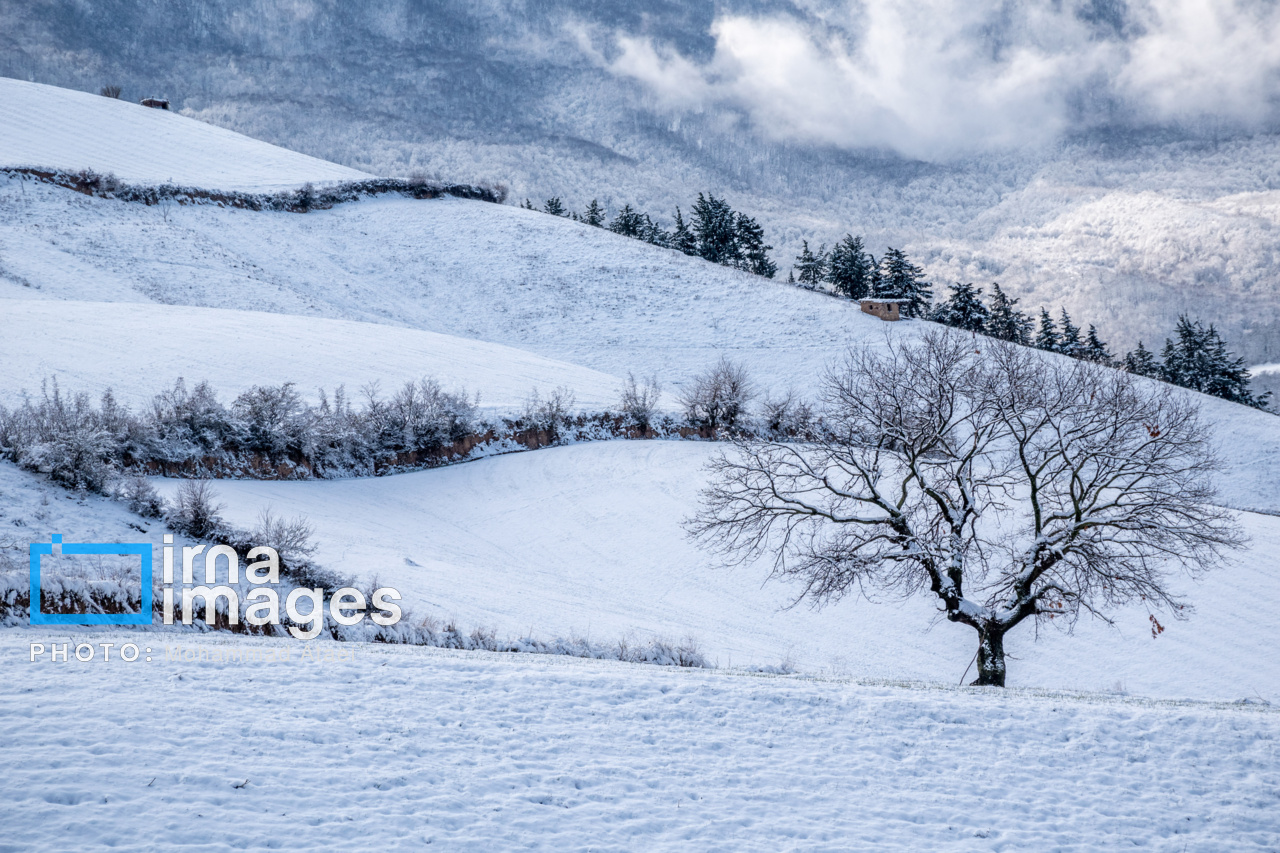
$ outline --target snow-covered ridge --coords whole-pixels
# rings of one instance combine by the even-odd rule
[[[54,168],[74,171],[85,169],[112,174],[124,181],[148,184],[174,184],[212,189],[262,192],[292,189],[304,184],[367,180],[372,175],[289,150],[171,112],[73,90],[0,77],[0,166]]]

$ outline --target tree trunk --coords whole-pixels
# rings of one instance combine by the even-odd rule
[[[980,642],[977,656],[978,676],[970,686],[993,686],[1004,687],[1006,674],[1005,654],[1003,642],[1004,632],[1001,628],[985,627],[979,631]]]

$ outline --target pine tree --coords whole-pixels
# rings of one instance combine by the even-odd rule
[[[1126,354],[1123,363],[1126,370],[1134,374],[1147,377],[1158,378],[1162,376],[1162,366],[1153,354],[1145,348],[1143,342],[1139,340],[1137,349]]]
[[[1116,363],[1105,343],[1100,340],[1095,326],[1090,323],[1086,338],[1080,357],[1088,361],[1108,366],[1112,366]]]
[[[1071,357],[1080,357],[1083,352],[1083,345],[1080,339],[1080,329],[1072,323],[1068,313],[1064,307],[1061,311],[1061,329],[1058,336],[1059,342],[1058,351]]]
[[[1243,358],[1234,357],[1214,327],[1210,325],[1205,336],[1210,353],[1211,377],[1204,390],[1208,393],[1230,401],[1258,408],[1268,408],[1271,396],[1270,391],[1258,397],[1249,389],[1250,373]]]
[[[787,283],[791,285],[796,285],[796,280],[794,274],[794,266],[789,272],[788,276]]]
[[[950,294],[947,300],[939,304],[931,314],[930,319],[943,324],[967,331],[984,333],[990,318],[990,313],[981,300],[982,291],[969,283],[957,283],[949,287]]]
[[[648,214],[643,214],[643,222],[640,228],[639,238],[645,242],[654,245],[666,247],[669,245],[670,235],[662,228],[654,223],[651,219]]]
[[[526,198],[523,203],[523,204],[519,206],[523,209],[531,210],[535,209],[530,199]]]
[[[1177,341],[1166,339],[1161,376],[1165,381],[1235,402],[1260,408],[1268,407],[1270,393],[1256,397],[1249,388],[1249,374],[1243,359],[1235,358],[1212,325],[1206,329],[1199,321],[1192,322],[1184,315],[1179,318],[1175,333]]]
[[[1040,349],[1053,352],[1059,351],[1060,341],[1055,323],[1046,309],[1042,308],[1040,317],[1039,328],[1035,335],[1033,345]]]
[[[684,221],[679,207],[677,207],[675,217],[675,227],[670,237],[669,247],[691,256],[698,254],[697,238]]]
[[[905,254],[900,250],[888,248],[880,263],[880,273],[876,291],[874,295],[878,298],[895,299],[901,303],[901,315],[908,317],[922,317],[927,315],[933,295],[921,268],[911,263]]]
[[[864,298],[871,293],[873,259],[865,252],[862,238],[847,235],[832,249],[827,270],[827,279],[832,285],[836,293],[855,300]]]
[[[567,216],[567,212],[558,196],[545,200],[543,211],[546,213],[556,216]]]
[[[640,236],[644,221],[641,215],[631,208],[627,203],[616,215],[613,221],[608,225],[608,230],[623,236],[635,238]]]
[[[602,227],[605,220],[605,211],[594,198],[590,203],[581,220],[586,224],[595,227]]]
[[[735,265],[740,269],[771,279],[776,274],[777,268],[767,255],[774,248],[764,243],[764,231],[754,218],[738,212],[735,223],[735,238],[739,260]]]
[[[1030,341],[1033,322],[1029,316],[1017,309],[1018,299],[1010,299],[1001,289],[999,285],[994,283],[989,318],[985,332],[991,337],[1024,345]]]
[[[697,202],[693,205],[692,214],[693,222],[692,229],[697,241],[698,254],[706,260],[724,265],[733,265],[738,259],[734,212],[728,204],[712,195],[699,193]]]
[[[1207,383],[1211,372],[1204,327],[1184,315],[1179,317],[1175,332],[1176,340],[1166,339],[1162,355],[1161,378],[1170,383],[1200,391]]]
[[[825,246],[820,247],[817,254],[810,250],[807,240],[804,240],[802,253],[796,257],[796,263],[794,268],[798,273],[798,281],[800,285],[812,290],[826,278],[826,257]]]

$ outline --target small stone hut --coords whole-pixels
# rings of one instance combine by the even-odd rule
[[[900,301],[893,299],[861,299],[860,303],[861,311],[876,316],[885,321],[900,321]]]

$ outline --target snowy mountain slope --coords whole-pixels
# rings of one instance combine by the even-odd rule
[[[161,556],[159,544],[163,535],[174,532],[162,522],[143,518],[131,512],[121,503],[102,496],[72,492],[50,482],[45,478],[19,468],[8,462],[0,462],[0,571],[27,572],[28,545],[33,542],[47,542],[53,533],[67,533],[69,541],[96,542],[128,542],[153,541],[156,545],[152,559],[159,560]]]
[[[333,643],[313,644],[306,659],[297,643],[208,639],[152,646],[152,661],[29,662],[28,642],[66,641],[47,632],[22,630],[0,634],[0,677],[19,688],[0,693],[0,735],[6,744],[0,793],[6,805],[6,843],[17,849],[259,850],[286,845],[316,850],[383,849],[546,850],[1052,850],[1263,851],[1277,848],[1275,747],[1280,717],[1274,710],[1020,693],[924,689],[776,678],[386,646],[346,647],[355,658],[324,660]],[[240,662],[240,653],[289,651],[290,659]],[[75,640],[119,643],[122,635],[85,633]]]
[[[845,601],[816,613],[806,606],[784,611],[794,589],[765,581],[766,566],[722,569],[686,539],[680,522],[694,512],[705,475],[701,467],[716,447],[707,443],[611,441],[511,455],[468,465],[376,479],[303,482],[221,481],[214,484],[231,523],[250,527],[262,507],[304,515],[316,526],[322,564],[399,588],[416,615],[493,627],[500,635],[577,636],[612,641],[623,635],[697,638],[708,657],[722,666],[793,662],[803,671],[952,683],[960,679],[976,643],[971,630],[944,622],[927,631],[934,613],[928,600]],[[1178,583],[1198,609],[1189,621],[1166,620],[1166,631],[1154,640],[1146,609],[1134,606],[1119,614],[1114,628],[1082,620],[1075,637],[1048,631],[1035,643],[1030,626],[1010,634],[1010,685],[1109,691],[1118,685],[1139,695],[1223,699],[1255,694],[1280,702],[1280,668],[1273,651],[1280,643],[1280,625],[1244,603],[1280,595],[1280,578],[1271,555],[1280,547],[1280,518],[1244,516],[1253,544],[1236,564],[1211,573],[1203,583]],[[177,481],[154,479],[161,492],[173,495]]]
[[[369,174],[282,148],[172,112],[67,89],[0,77],[0,167],[40,167],[70,170],[91,169],[129,182],[149,184],[168,183],[205,189],[260,191],[291,189],[308,182],[320,183],[368,179]]]
[[[616,405],[620,381],[606,374],[496,344],[436,333],[356,322],[255,312],[149,304],[0,299],[0,403],[15,406],[24,391],[38,396],[41,380],[56,377],[64,390],[97,393],[110,386],[119,400],[138,408],[181,376],[190,384],[206,379],[226,402],[255,384],[297,383],[299,392],[313,401],[321,386],[331,393],[341,384],[353,395],[368,383],[378,382],[384,396],[408,381],[432,376],[447,389],[464,389],[472,396],[479,392],[482,409],[517,410],[536,385],[544,392],[561,385],[573,388],[581,405],[598,410]]]
[[[92,91],[114,80],[133,98],[161,91],[192,116],[379,175],[420,169],[463,180],[486,178],[508,182],[516,198],[560,196],[577,211],[595,197],[614,211],[626,202],[668,217],[699,190],[712,190],[760,218],[786,267],[804,239],[829,245],[849,231],[865,234],[877,253],[888,245],[907,249],[943,280],[999,281],[1008,291],[1097,323],[1104,338],[1127,348],[1171,328],[1181,309],[1218,324],[1252,362],[1280,358],[1280,303],[1273,292],[1280,222],[1273,207],[1234,204],[1280,190],[1273,88],[1276,29],[1250,17],[1251,4],[1219,3],[1195,7],[1117,2],[1061,4],[950,4],[928,11],[890,37],[866,20],[913,14],[902,4],[741,0],[670,3],[642,8],[628,3],[563,0],[518,5],[439,2],[426,9],[387,0],[350,6],[265,0],[249,8],[234,2],[113,3],[108,7],[54,0],[0,5],[0,30],[10,33],[0,73]],[[729,61],[723,86],[745,69],[768,67],[801,90],[779,107],[787,117],[752,124],[751,104],[779,94],[772,85],[742,87],[743,103],[711,98],[720,84],[700,76],[726,44],[728,20],[810,33],[771,62]],[[911,131],[882,118],[843,123],[843,111],[879,101],[901,120],[901,110],[943,135],[1000,134],[1004,122],[982,120],[992,103],[1051,80],[1054,89],[1001,117],[1022,130],[1008,146],[922,162]],[[1188,79],[1153,86],[1172,113],[1126,108],[1126,84],[1091,73],[1098,52],[1188,70]],[[859,98],[837,85],[822,95],[835,44],[856,51],[864,40],[883,49],[846,58],[848,69],[896,58],[875,94]],[[949,63],[963,54],[981,63],[1048,54],[1073,43],[1081,56],[1051,58],[1052,74],[958,75]],[[855,136],[889,134],[862,147],[825,144],[842,126]],[[1129,41],[1165,38],[1164,25],[1186,28],[1162,49],[1139,51]],[[671,91],[653,88],[666,70],[693,75]],[[1217,97],[1171,97],[1203,85],[1222,87]],[[1240,107],[1255,98],[1243,123],[1213,117]],[[1065,113],[1044,124],[1030,118],[1055,105]],[[1252,84],[1243,82],[1258,65],[1272,68]],[[819,129],[820,142],[806,139],[802,128]],[[973,101],[943,96],[966,88]]]
[[[494,342],[615,376],[655,374],[671,392],[725,354],[747,365],[762,394],[815,393],[824,368],[852,345],[882,345],[888,336],[915,335],[923,323],[882,323],[850,303],[738,272],[570,221],[512,207],[456,200],[377,199],[304,214],[255,212],[203,206],[178,206],[166,212],[14,179],[0,183],[0,276],[0,297],[159,302],[339,318],[408,327]],[[1221,428],[1228,470],[1222,481],[1225,499],[1236,507],[1280,510],[1280,418],[1203,397],[1204,406]],[[18,384],[36,387],[37,376]]]

